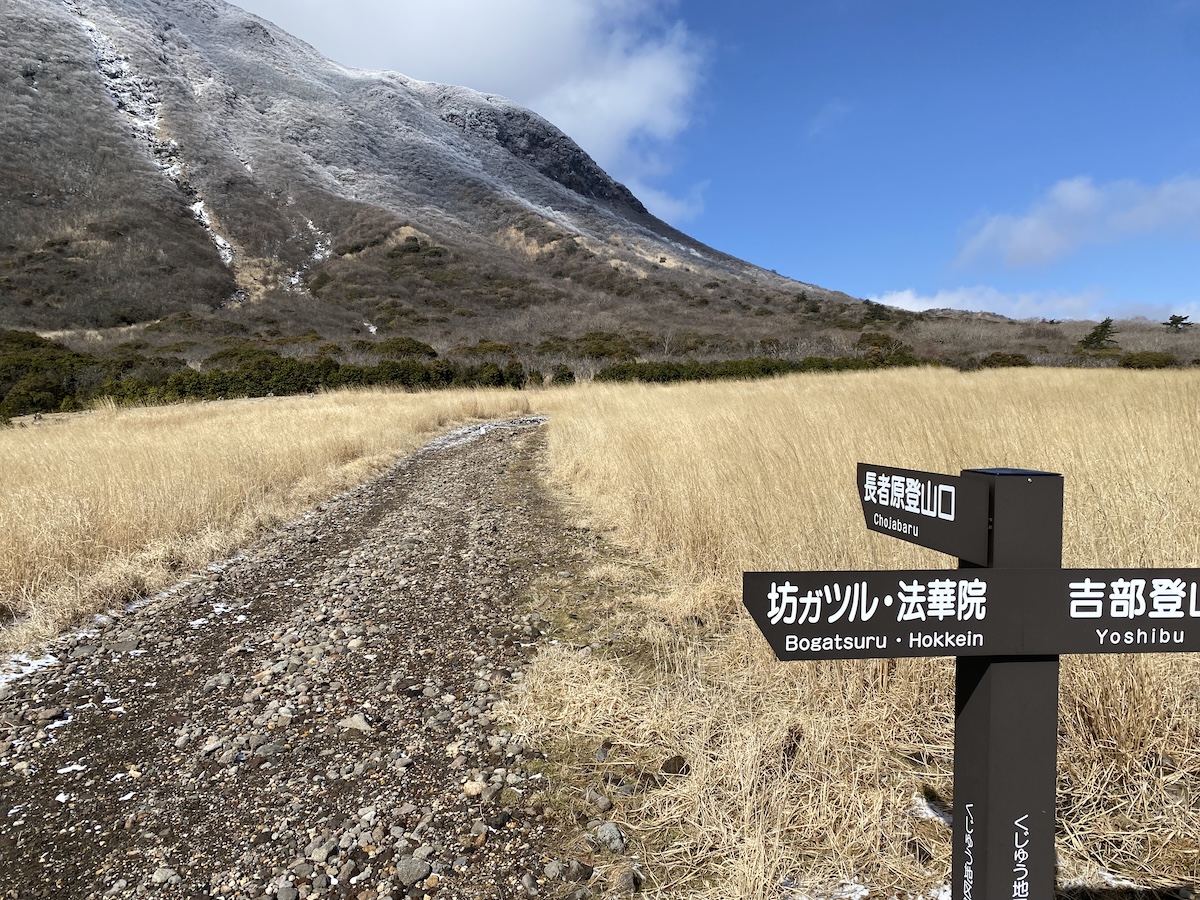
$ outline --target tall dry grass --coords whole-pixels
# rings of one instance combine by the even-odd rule
[[[855,490],[855,463],[862,461],[952,473],[967,467],[1016,466],[1061,472],[1066,478],[1065,566],[1200,566],[1200,374],[1064,370],[957,372],[924,370],[810,376],[742,384],[588,387],[553,399],[549,441],[553,477],[585,517],[616,528],[617,539],[665,571],[666,586],[655,591],[631,578],[628,603],[596,631],[624,652],[608,659],[562,647],[542,653],[512,714],[520,727],[579,754],[612,740],[608,765],[653,768],[674,752],[688,758],[693,774],[621,804],[619,815],[646,846],[657,892],[670,896],[781,897],[794,890],[826,891],[857,875],[882,895],[924,892],[949,879],[949,828],[914,813],[914,797],[951,795],[952,664],[944,660],[778,663],[739,604],[742,570],[952,567],[945,556],[866,531]],[[1153,886],[1196,882],[1200,820],[1200,664],[1190,656],[1064,657],[1060,710],[1059,832],[1060,879],[1095,878],[1102,869]]]
[[[0,631],[0,650],[25,647],[112,604],[163,587],[182,572],[223,556],[272,524],[292,518],[314,502],[364,480],[391,461],[456,423],[528,412],[528,397],[514,392],[479,390],[413,394],[378,390],[138,409],[105,409],[36,427],[0,429],[0,622],[16,620]]]
[[[830,888],[857,876],[879,893],[918,893],[945,882],[949,864],[949,830],[912,812],[914,796],[951,794],[951,667],[947,661],[915,660],[778,664],[739,605],[740,573],[747,569],[904,568],[948,565],[946,557],[865,531],[855,493],[854,466],[859,460],[947,472],[974,466],[1012,465],[1061,471],[1067,478],[1065,565],[1189,565],[1200,563],[1199,377],[1189,372],[1009,371],[968,374],[930,370],[811,376],[748,384],[598,387],[531,395],[480,391],[415,395],[374,392],[94,413],[56,425],[0,431],[0,602],[25,624],[5,629],[0,643],[12,650],[232,550],[265,528],[354,483],[456,422],[549,410],[549,457],[554,480],[576,508],[657,568],[653,579],[634,566],[609,565],[591,573],[623,599],[591,633],[621,653],[581,653],[563,645],[542,651],[511,714],[519,727],[580,754],[611,740],[610,770],[655,769],[667,755],[684,754],[692,772],[621,801],[616,811],[644,852],[652,890],[673,896],[770,897]],[[1060,717],[1059,844],[1063,878],[1093,876],[1100,868],[1156,886],[1196,880],[1200,816],[1200,665],[1186,656],[1114,656],[1065,659]]]

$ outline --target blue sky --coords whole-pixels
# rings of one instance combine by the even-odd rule
[[[1189,315],[1200,321],[1200,0],[964,3],[875,0],[728,3],[705,0],[341,0],[246,0],[238,5],[275,22],[340,62],[500,93],[531,107],[559,125],[661,217],[712,246],[797,279],[910,308],[953,306],[1025,317],[1072,318]]]

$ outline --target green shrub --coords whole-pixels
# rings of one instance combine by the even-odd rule
[[[333,280],[329,273],[322,270],[314,275],[308,282],[308,289],[314,296],[318,297],[321,290],[332,282]]]
[[[513,347],[505,343],[488,340],[479,340],[475,345],[458,349],[457,352],[468,355],[476,356],[497,355],[507,355],[513,353]]]
[[[793,372],[836,371],[871,368],[873,364],[866,360],[843,358],[808,357],[799,361],[762,357],[748,358],[701,363],[693,360],[683,362],[622,362],[601,369],[594,379],[603,382],[621,382],[668,383],[682,381],[692,381],[763,378]]]
[[[866,351],[868,360],[874,365],[886,367],[919,365],[921,361],[915,355],[911,347],[886,332],[863,332],[854,345],[859,349]]]
[[[590,332],[574,341],[574,349],[579,355],[589,359],[632,359],[636,358],[636,352],[628,340],[623,336],[615,333],[605,332]]]
[[[8,418],[39,412],[51,412],[59,409],[64,398],[78,391],[81,382],[97,384],[103,381],[110,367],[120,363],[109,363],[70,350],[62,344],[42,338],[31,332],[0,330],[0,415]]]
[[[1115,326],[1112,318],[1108,317],[1099,323],[1083,338],[1076,345],[1076,349],[1084,351],[1095,351],[1115,349],[1119,346],[1114,336],[1119,333]]]
[[[264,360],[275,360],[280,359],[278,352],[266,346],[248,343],[239,343],[211,354],[205,361],[206,366],[233,369],[254,364]]]
[[[373,352],[380,356],[391,359],[416,358],[434,359],[438,356],[437,352],[432,346],[407,336],[385,339],[368,347]]]
[[[1033,364],[1027,355],[1019,353],[1009,353],[997,351],[989,354],[979,361],[979,366],[983,368],[1028,367]]]
[[[1124,354],[1118,362],[1121,367],[1133,369],[1157,369],[1174,367],[1179,365],[1178,359],[1171,353],[1160,351],[1142,351]]]

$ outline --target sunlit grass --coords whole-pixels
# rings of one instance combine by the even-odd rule
[[[1200,564],[1200,377],[1197,373],[1048,370],[959,373],[939,369],[792,377],[764,382],[670,386],[588,386],[550,392],[359,393],[92,413],[57,424],[0,431],[0,600],[19,623],[3,632],[6,647],[18,648],[226,553],[461,421],[538,411],[550,413],[547,459],[552,484],[577,516],[602,528],[657,574],[609,563],[594,571],[622,601],[586,637],[612,649],[580,654],[565,643],[538,653],[508,724],[569,755],[562,777],[587,771],[593,748],[612,741],[609,765],[655,770],[668,755],[683,754],[692,772],[619,802],[615,812],[641,853],[651,892],[673,896],[778,898],[789,891],[830,889],[855,876],[880,895],[920,893],[945,883],[950,861],[949,829],[912,813],[915,796],[951,794],[952,666],[946,659],[778,664],[740,605],[740,572],[753,569],[936,568],[954,565],[944,556],[865,530],[854,486],[857,461],[951,473],[974,466],[1016,466],[1061,472],[1066,484],[1065,566],[1194,566]],[[1101,868],[1153,887],[1196,883],[1200,834],[1200,664],[1187,654],[1064,658],[1060,708],[1059,831],[1060,880],[1094,876]]]
[[[928,789],[947,799],[952,791],[952,664],[944,660],[778,663],[739,604],[742,571],[954,567],[953,559],[865,530],[854,481],[857,461],[951,473],[971,467],[1013,466],[1060,472],[1066,484],[1064,566],[1200,566],[1200,376],[1194,373],[1046,370],[977,373],[923,370],[807,376],[752,383],[636,387],[590,387],[562,397],[550,421],[550,455],[555,481],[581,510],[667,574],[660,592],[631,589],[628,606],[614,616],[606,633],[629,652],[625,665],[599,669],[589,656],[558,650],[541,655],[514,716],[539,737],[585,747],[611,741],[649,769],[674,752],[691,760],[693,776],[622,810],[639,833],[679,835],[662,853],[664,893],[727,897],[778,897],[785,882],[830,889],[854,875],[882,894],[926,891],[949,878],[950,829],[910,813],[915,799]],[[1200,829],[1200,664],[1191,656],[1065,657],[1061,691],[1059,813],[1061,878],[1094,876],[1100,867],[1152,886],[1194,882]]]
[[[36,427],[0,429],[0,613],[16,621],[0,634],[0,644],[10,649],[46,636],[109,605],[161,587],[183,572],[227,553],[271,525],[295,516],[315,501],[357,483],[442,430],[461,422],[527,412],[528,397],[517,392],[480,390],[414,394],[374,391],[137,409],[105,409]]]

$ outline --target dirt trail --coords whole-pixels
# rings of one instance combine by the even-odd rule
[[[537,749],[523,746],[493,721],[493,707],[521,676],[521,664],[547,623],[520,603],[538,573],[568,565],[573,552],[533,473],[543,434],[536,419],[461,431],[398,463],[379,478],[325,504],[229,561],[136,608],[48,646],[53,662],[0,688],[0,897],[357,897],[504,897],[533,895],[555,841],[540,804],[544,786]]]

